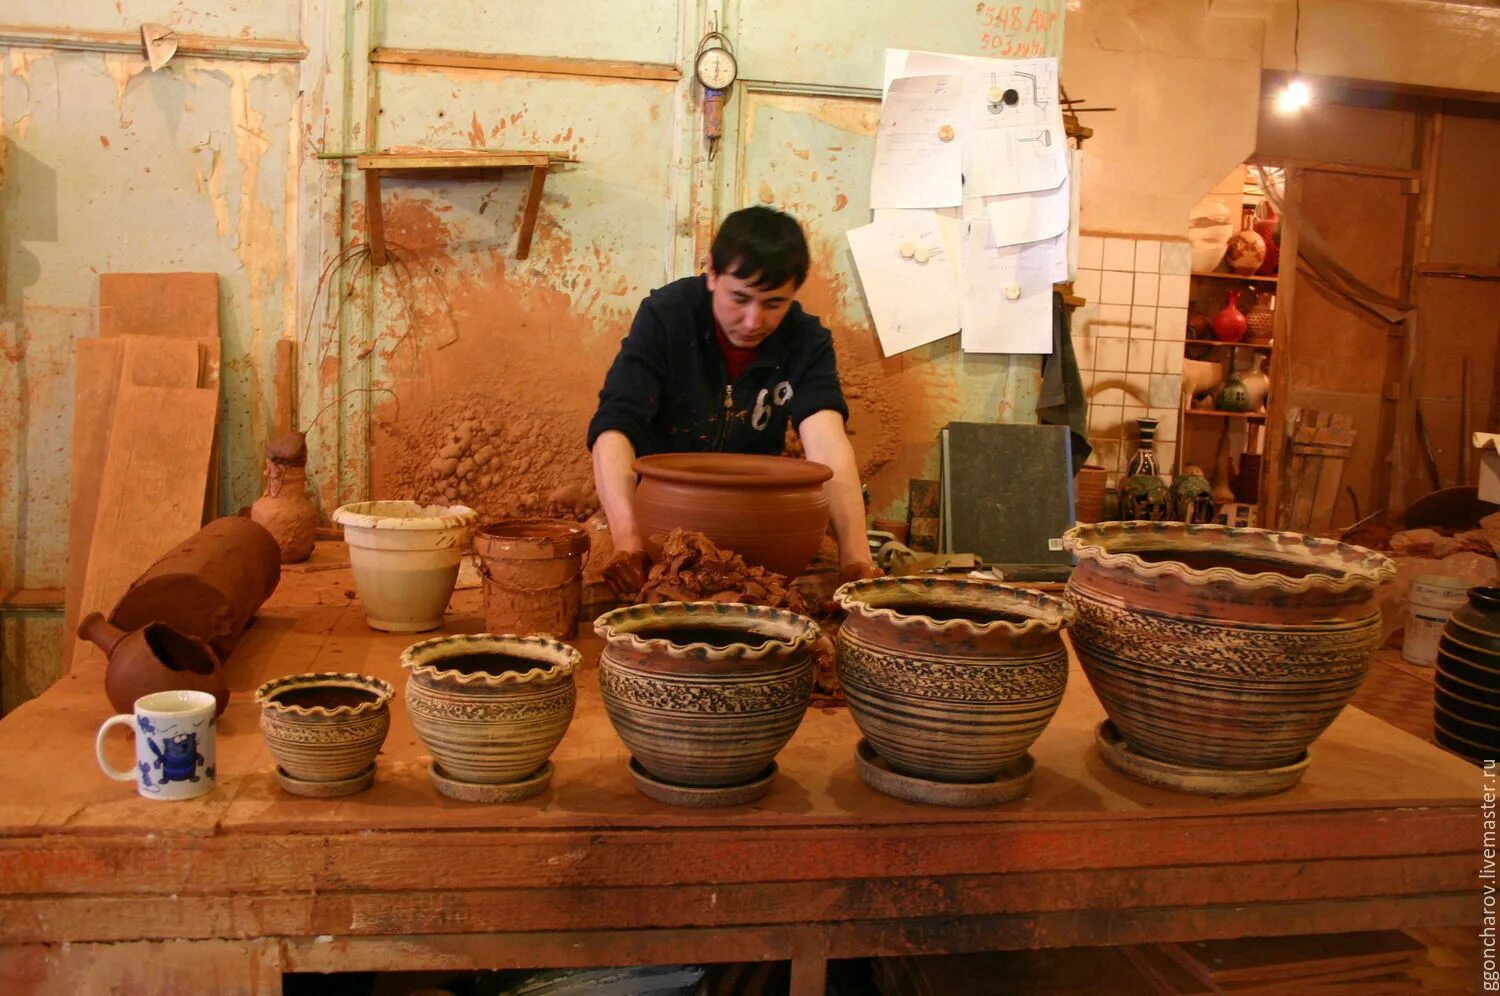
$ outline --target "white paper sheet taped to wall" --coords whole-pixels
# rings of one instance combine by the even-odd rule
[[[901,78],[893,82],[885,101],[877,134],[871,189],[871,208],[923,209],[956,206],[962,203],[962,78],[956,75]]]
[[[890,356],[958,332],[960,315],[960,221],[931,211],[883,211],[876,222],[847,232],[855,264],[884,355]]]

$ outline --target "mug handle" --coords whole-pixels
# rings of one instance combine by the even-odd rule
[[[126,725],[134,734],[135,730],[135,716],[128,714],[119,714],[108,719],[101,726],[96,737],[96,752],[98,763],[102,769],[110,778],[121,781],[136,781],[136,775],[134,771],[124,772],[114,768],[106,761],[104,750],[105,735],[110,728],[119,725]]]

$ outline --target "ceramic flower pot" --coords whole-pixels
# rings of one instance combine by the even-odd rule
[[[839,672],[854,720],[875,752],[897,772],[942,782],[976,782],[990,779],[1028,750],[1056,711],[1066,687],[1069,658],[1060,633],[1071,621],[1074,610],[1060,599],[994,582],[945,577],[904,577],[858,581],[840,587],[834,599],[849,613],[837,636]]]
[[[762,774],[798,728],[809,703],[813,684],[812,647],[821,633],[813,620],[784,610],[734,603],[666,602],[617,609],[596,619],[595,630],[606,642],[600,661],[600,690],[611,722],[642,768],[656,779],[679,786],[730,786],[752,781]]]
[[[1490,727],[1500,727],[1500,587],[1474,587],[1467,591],[1465,603],[1453,610],[1438,641],[1435,682],[1434,739],[1444,747],[1478,764],[1495,757],[1498,734]]]
[[[404,699],[414,727],[443,775],[461,783],[497,785],[527,780],[543,767],[569,727],[576,701],[574,674],[582,658],[574,648],[550,638],[476,634],[434,638],[406,648],[400,662],[409,672]]]
[[[438,628],[455,584],[461,558],[467,551],[478,513],[464,506],[423,505],[409,501],[372,501],[340,506],[331,518],[344,527],[356,588],[371,628],[391,632],[419,632]]]
[[[373,776],[375,759],[386,738],[390,726],[389,702],[394,693],[390,683],[370,676],[348,673],[305,673],[274,679],[260,686],[255,697],[261,708],[260,729],[269,749],[277,761],[284,786],[290,780],[311,785],[347,784],[347,791],[356,791],[370,784],[366,774]]]
[[[1296,763],[1354,695],[1380,642],[1380,614],[1374,600],[1376,589],[1396,576],[1391,559],[1356,546],[1289,533],[1168,522],[1099,524],[1069,529],[1062,542],[1078,559],[1066,592],[1078,613],[1070,635],[1087,676],[1120,736],[1134,752],[1153,761],[1199,769],[1271,770]]]
[[[640,477],[634,501],[638,526],[653,560],[659,555],[661,540],[676,527],[705,533],[718,547],[740,554],[748,564],[761,566],[791,579],[801,573],[815,554],[828,525],[828,507],[823,486],[833,472],[823,465],[785,457],[719,453],[682,453],[645,456],[634,462]]]

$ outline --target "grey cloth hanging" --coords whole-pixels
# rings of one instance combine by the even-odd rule
[[[1043,424],[1066,425],[1071,431],[1072,472],[1076,474],[1091,454],[1092,447],[1087,438],[1087,403],[1081,375],[1074,352],[1070,329],[1070,312],[1061,293],[1053,291],[1053,333],[1052,352],[1044,358],[1041,385],[1037,405],[1038,420]]]

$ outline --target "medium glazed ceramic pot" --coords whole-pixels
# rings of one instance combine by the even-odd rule
[[[823,487],[833,472],[821,464],[784,457],[719,453],[678,453],[641,457],[633,465],[641,476],[635,496],[635,511],[640,532],[653,559],[659,555],[661,540],[676,527],[702,532],[720,548],[740,554],[748,564],[761,566],[791,579],[800,574],[815,555],[828,524],[828,506]]]
[[[784,610],[735,603],[667,602],[619,608],[596,619],[594,631],[606,641],[600,660],[599,687],[611,722],[642,768],[660,781],[683,786],[730,786],[752,781],[765,771],[799,726],[810,700],[813,684],[812,647],[821,633],[813,620]]]
[[[80,622],[76,635],[97,645],[107,657],[104,683],[106,694],[117,713],[130,713],[137,698],[160,691],[187,690],[208,692],[216,698],[216,715],[222,714],[228,703],[230,693],[220,660],[209,645],[164,623],[151,623],[129,633],[109,623],[100,612],[92,612]]]
[[[1191,768],[1263,770],[1292,765],[1337,716],[1358,689],[1380,640],[1380,613],[1374,602],[1375,589],[1396,577],[1391,559],[1360,547],[1290,533],[1170,523],[1113,523],[1076,527],[1063,535],[1064,546],[1079,560],[1066,591],[1078,614],[1070,636],[1088,678],[1120,736],[1131,749],[1148,759]]]
[[[896,771],[941,782],[977,782],[992,778],[1030,748],[1057,709],[1067,684],[1068,658],[1060,633],[1072,620],[1074,610],[1060,599],[991,581],[944,577],[877,578],[845,584],[834,598],[849,614],[837,634],[839,673],[853,717],[873,750]]]
[[[565,639],[574,636],[582,598],[582,575],[590,544],[589,532],[575,521],[535,518],[502,520],[479,528],[473,536],[473,549],[478,557],[483,578],[485,625],[490,632],[544,635]]]
[[[572,647],[547,637],[476,634],[435,638],[412,645],[403,652],[400,665],[409,672],[404,699],[414,727],[443,775],[460,782],[490,785],[524,781],[539,772],[562,739],[571,720],[576,702],[574,675],[582,656]]]
[[[261,708],[260,730],[282,772],[299,783],[352,783],[368,772],[372,776],[375,759],[387,736],[390,723],[389,704],[394,688],[382,679],[351,673],[306,673],[266,681],[254,695]],[[347,791],[356,791],[368,784],[367,778],[362,785],[352,785]]]
[[[409,501],[372,501],[340,506],[331,518],[344,527],[356,588],[371,628],[391,632],[419,632],[438,628],[455,585],[462,556],[466,553],[478,513],[464,506],[423,505]]]
[[[1465,603],[1452,611],[1438,641],[1435,683],[1435,740],[1444,747],[1478,764],[1500,754],[1500,587],[1475,587],[1468,590]]]

